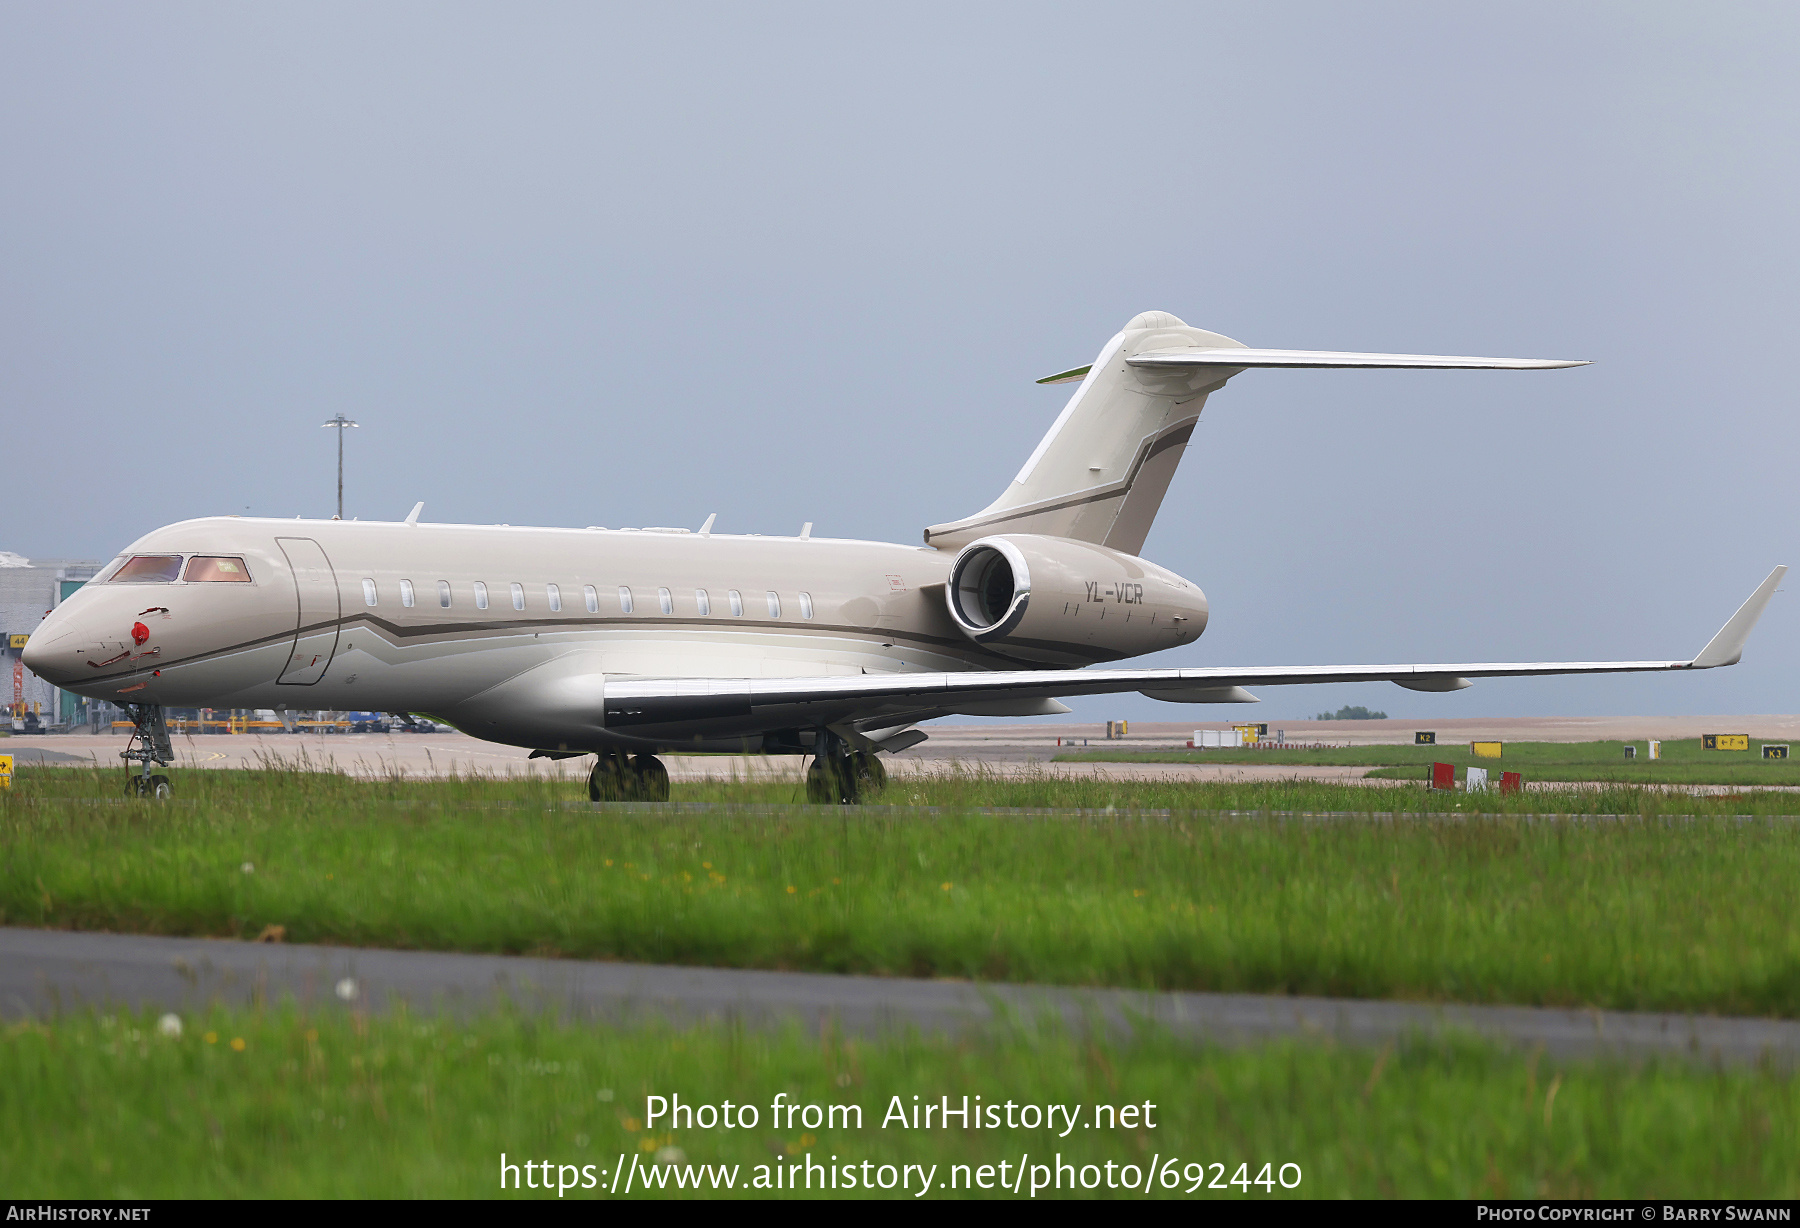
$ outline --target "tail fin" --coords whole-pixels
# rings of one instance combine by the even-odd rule
[[[1138,554],[1209,393],[1237,372],[1227,369],[1181,372],[1173,377],[1128,367],[1126,359],[1150,350],[1243,348],[1239,342],[1189,326],[1169,313],[1147,312],[1135,317],[1105,346],[1060,414],[1012,483],[992,504],[972,517],[926,529],[925,542],[936,547],[954,547],[993,532],[1047,534],[1100,544]],[[1074,378],[1073,371],[1052,380]]]
[[[1041,384],[1081,379],[1080,385],[1012,483],[993,503],[974,516],[925,529],[925,542],[935,547],[956,547],[989,533],[1031,533],[1073,538],[1137,555],[1141,548],[1209,394],[1241,371],[1253,367],[1367,367],[1526,369],[1582,365],[1578,362],[1250,349],[1227,337],[1191,327],[1168,312],[1147,312],[1134,317],[1090,366],[1047,377]]]

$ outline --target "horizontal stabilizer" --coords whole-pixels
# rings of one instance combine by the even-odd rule
[[[1559,360],[1266,349],[1223,347],[1148,351],[1126,358],[1127,366],[1169,370],[1210,367],[1242,368],[1491,369],[1527,370],[1567,368],[1590,364],[1587,360]],[[1057,382],[1077,375],[1071,372],[1039,382]]]
[[[1213,367],[1243,368],[1478,369],[1555,369],[1591,365],[1589,360],[1556,360],[1263,349],[1221,347],[1152,351],[1126,358],[1127,365],[1149,369],[1183,369]],[[1078,382],[1091,371],[1091,365],[1060,372],[1034,381],[1041,386]]]

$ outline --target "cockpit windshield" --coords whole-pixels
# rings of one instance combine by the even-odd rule
[[[139,555],[131,558],[109,578],[108,583],[173,583],[180,575],[182,559],[180,555]]]
[[[242,557],[193,556],[188,563],[183,578],[188,582],[250,582],[250,577]]]

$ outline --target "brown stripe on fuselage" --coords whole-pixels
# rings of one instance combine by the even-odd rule
[[[1124,478],[1089,492],[1009,510],[990,517],[973,519],[944,526],[945,534],[976,529],[991,529],[1009,522],[1099,502],[1108,499],[1128,496],[1144,465],[1153,457],[1171,448],[1183,446],[1189,441],[1198,421],[1196,416],[1142,442]]]
[[[505,622],[488,620],[405,627],[370,613],[358,612],[337,620],[308,624],[298,630],[251,639],[177,659],[159,661],[157,667],[164,670],[212,660],[257,648],[291,642],[297,637],[337,628],[343,633],[359,623],[384,634],[390,643],[446,643],[501,634],[622,628],[721,631],[740,630],[743,634],[790,635],[856,639],[871,643],[904,642],[937,649],[967,661],[973,670],[999,664],[1032,668],[1058,668],[1053,664],[1021,661],[1003,652],[985,651],[975,644],[922,633],[885,629],[873,635],[868,628],[828,625],[799,626],[783,623],[725,623],[720,620],[642,617],[527,619]],[[1085,646],[1021,640],[1019,648],[1062,652],[1073,660],[1090,663],[1118,659],[1120,654],[1097,652]],[[122,680],[142,673],[138,668],[93,676],[94,683]]]

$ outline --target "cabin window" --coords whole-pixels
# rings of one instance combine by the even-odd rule
[[[485,583],[477,581],[473,585],[476,608],[482,610],[488,609],[488,592]]]
[[[728,590],[728,597],[731,614],[735,617],[742,617],[744,612],[742,599],[738,590]]]
[[[546,584],[546,596],[548,607],[552,612],[560,612],[562,608],[560,590],[555,583]]]
[[[514,582],[509,585],[512,605],[515,610],[521,611],[525,609],[525,596],[522,584]]]
[[[618,594],[621,611],[626,614],[631,614],[633,610],[633,602],[631,589],[627,586],[619,586]]]
[[[181,572],[182,557],[178,555],[146,555],[133,557],[111,577],[110,583],[173,583]]]
[[[363,578],[361,584],[365,604],[370,607],[375,607],[378,603],[378,596],[376,582],[371,578]]]
[[[588,612],[597,614],[599,609],[599,602],[596,588],[590,584],[583,587],[585,605]]]
[[[413,584],[409,579],[403,579],[399,581],[400,594],[403,607],[410,608],[415,607],[415,592]]]
[[[708,593],[703,589],[696,589],[695,594],[697,613],[701,616],[710,616],[710,605]]]
[[[662,613],[668,615],[673,613],[672,598],[670,590],[666,588],[658,588],[659,605]]]
[[[799,595],[799,603],[802,619],[812,619],[814,615],[812,600],[810,594],[802,591]]]
[[[778,594],[772,590],[765,593],[769,618],[779,619],[781,615],[781,606]]]
[[[452,594],[451,585],[446,581],[437,581],[437,588],[440,607],[445,608],[450,608],[452,604]]]
[[[184,574],[186,582],[249,582],[250,577],[243,560],[237,557],[195,556],[189,559]]]

